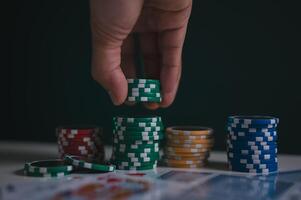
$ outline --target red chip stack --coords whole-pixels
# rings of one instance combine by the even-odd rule
[[[102,129],[98,127],[94,126],[63,126],[56,129],[56,133],[58,140],[58,145],[59,157],[63,159],[65,155],[79,156],[91,159],[104,160],[104,146],[101,141],[102,135]]]

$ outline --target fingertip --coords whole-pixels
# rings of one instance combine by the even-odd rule
[[[149,109],[150,110],[155,110],[159,108],[161,106],[157,103],[153,102],[147,102],[149,103],[145,103],[143,104],[145,108]]]
[[[168,92],[170,93],[164,93],[163,96],[162,102],[160,103],[160,107],[164,108],[168,107],[173,103],[175,96],[176,95],[172,92]]]
[[[108,92],[114,105],[118,106],[124,103],[126,99],[127,95],[127,81],[124,76],[123,73],[119,73],[121,72],[121,70],[117,73],[113,75],[110,81],[105,84],[108,85]]]

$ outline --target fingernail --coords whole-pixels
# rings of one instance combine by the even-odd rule
[[[112,92],[110,91],[108,91],[108,93],[114,105],[117,105],[117,102]]]

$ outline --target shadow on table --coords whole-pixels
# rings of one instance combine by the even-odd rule
[[[39,150],[35,150],[37,151],[25,152],[27,151],[17,152],[4,152],[0,151],[0,160],[5,162],[16,161],[23,161],[21,162],[28,161],[38,160],[53,159],[58,157],[58,156],[52,153],[39,152]]]
[[[14,175],[21,176],[25,176],[24,171],[23,169],[19,169],[21,170],[17,170],[13,172]]]
[[[207,168],[217,170],[228,170],[228,166],[226,162],[210,161],[207,166]]]

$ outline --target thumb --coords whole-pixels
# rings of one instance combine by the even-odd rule
[[[119,105],[123,103],[127,96],[127,82],[125,76],[120,67],[121,59],[121,47],[125,39],[131,31],[139,16],[143,5],[143,1],[139,0],[123,1],[125,0],[90,0],[91,20],[92,42],[92,69],[91,71],[93,79],[100,83],[108,92],[114,104]]]
[[[127,81],[120,67],[120,47],[118,47],[111,49],[103,46],[99,47],[99,45],[94,44],[92,56],[92,71],[91,69],[93,79],[100,83],[109,94],[114,105],[118,105],[122,104],[125,100],[127,95]]]

